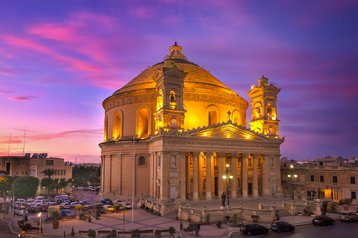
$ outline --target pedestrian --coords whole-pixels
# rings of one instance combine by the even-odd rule
[[[224,191],[221,196],[222,203],[222,207],[225,207],[226,194]]]

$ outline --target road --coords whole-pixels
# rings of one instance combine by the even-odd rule
[[[3,221],[0,221],[0,237],[13,238],[17,237],[17,235],[12,234],[9,228],[7,223]]]
[[[349,238],[358,237],[358,223],[346,223],[336,222],[336,224],[332,226],[326,226],[320,227],[311,225],[297,226],[295,232],[281,233],[277,233],[270,231],[268,235],[263,235],[251,236],[254,237],[279,237],[302,238],[317,238],[321,237],[326,238],[335,238],[344,237]],[[240,234],[236,234],[230,237],[245,237],[244,235]]]

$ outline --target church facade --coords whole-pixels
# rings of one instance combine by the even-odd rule
[[[182,51],[182,47],[176,43],[169,48],[169,53],[163,61],[145,70],[123,87],[104,100],[103,105],[105,111],[104,126],[104,141],[100,143],[102,168],[101,175],[101,197],[106,198],[130,198],[134,192],[134,196],[148,195],[162,201],[179,200],[219,199],[224,192],[229,198],[269,196],[276,196],[280,194],[281,187],[280,166],[280,146],[283,141],[279,136],[279,121],[277,115],[277,95],[281,90],[270,83],[263,75],[249,92],[252,117],[247,128],[246,112],[249,103],[204,69],[189,61]]]

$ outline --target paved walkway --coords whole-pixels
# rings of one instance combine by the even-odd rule
[[[75,237],[81,237],[78,231],[88,231],[88,229],[99,230],[105,230],[109,231],[113,229],[120,231],[130,231],[133,229],[167,229],[172,226],[177,230],[175,237],[179,237],[179,230],[180,222],[174,219],[175,218],[157,216],[140,209],[135,209],[134,223],[131,222],[131,210],[124,213],[105,214],[98,220],[92,219],[92,222],[84,221],[76,219],[61,221],[58,229],[52,229],[52,223],[43,223],[43,232],[40,237],[71,237],[71,230],[74,229],[75,233]],[[213,225],[202,225],[200,231],[200,237],[227,237],[230,232],[240,230],[237,228],[229,227],[224,224],[221,230]],[[304,225],[311,224],[312,217],[306,216],[285,216],[280,219],[286,221],[294,225]],[[279,202],[279,200],[255,200],[251,199],[243,200],[242,199],[233,201],[230,205],[234,206],[244,202],[245,206],[257,206],[258,201],[266,205],[270,205],[274,202]],[[17,223],[18,217],[8,216],[4,218],[9,222],[11,229],[14,233],[19,233],[20,231]],[[201,202],[192,204],[198,208],[205,206],[209,209],[218,207],[217,202]],[[39,234],[37,230],[34,230],[25,234],[25,237],[39,237]],[[183,232],[181,237],[194,237],[194,234],[190,232]],[[183,222],[184,227],[188,227],[188,222]],[[145,234],[140,237],[151,237],[154,235],[145,235]],[[265,223],[261,225],[269,227],[270,223]],[[169,237],[169,233],[165,233],[162,237]],[[121,235],[121,237],[130,237],[130,233],[129,235]],[[102,235],[98,237],[104,237],[107,235]],[[31,219],[37,219],[35,217]]]

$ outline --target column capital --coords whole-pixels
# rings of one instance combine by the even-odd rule
[[[211,158],[214,154],[214,152],[204,152],[204,154],[207,158]]]

